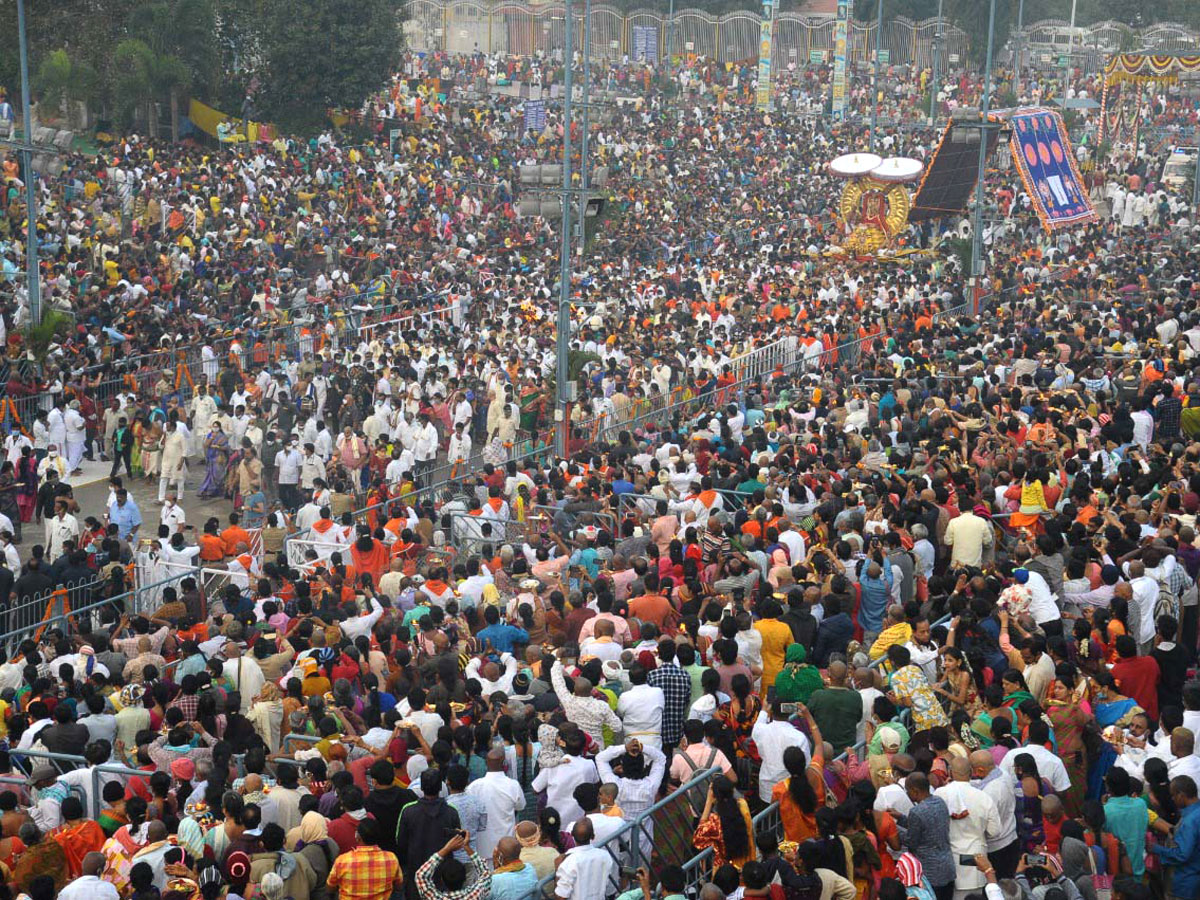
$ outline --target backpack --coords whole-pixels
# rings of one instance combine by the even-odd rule
[[[710,753],[706,762],[702,765],[697,764],[689,754],[684,751],[676,751],[677,757],[683,760],[690,770],[688,782],[700,772],[711,768],[718,752],[716,748],[709,747]],[[691,788],[687,792],[687,801],[697,815],[704,809],[707,796],[708,784],[702,784]]]

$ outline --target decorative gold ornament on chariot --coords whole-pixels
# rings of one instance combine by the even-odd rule
[[[854,153],[841,156],[829,163],[830,173],[847,181],[839,201],[838,211],[848,231],[843,247],[857,255],[874,254],[893,243],[906,226],[911,206],[910,198],[905,183],[917,180],[923,169],[922,163],[911,158],[895,157],[885,159],[871,153]]]

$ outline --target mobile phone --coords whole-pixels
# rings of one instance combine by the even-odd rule
[[[966,866],[974,866],[977,864],[974,856],[967,854],[959,854],[958,861],[959,865]]]
[[[620,866],[620,876],[625,879],[632,880],[638,878],[638,870],[636,867],[628,866]]]
[[[1026,854],[1025,859],[1028,866],[1044,866],[1047,861],[1047,857],[1043,854]]]

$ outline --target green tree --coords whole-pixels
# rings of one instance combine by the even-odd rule
[[[355,109],[397,68],[403,47],[400,0],[263,0],[261,39],[264,58],[263,89],[260,102],[267,116],[285,125],[302,128],[316,127],[324,120],[328,107]]]
[[[123,124],[133,126],[140,120],[145,121],[152,136],[157,134],[157,113],[154,102],[156,98],[155,83],[155,57],[153,51],[142,40],[130,38],[119,43],[114,53],[117,75],[113,85],[113,92],[116,111]]]
[[[38,97],[41,119],[46,120],[62,112],[64,102],[73,101],[90,102],[95,98],[98,85],[98,75],[87,62],[74,62],[65,49],[57,49],[43,59],[33,80]],[[73,108],[67,107],[67,120],[69,128],[77,126]]]

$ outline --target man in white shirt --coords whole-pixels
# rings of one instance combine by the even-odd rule
[[[1027,745],[1011,751],[1002,760],[999,767],[1009,778],[1011,784],[1015,786],[1014,770],[1016,758],[1024,754],[1032,755],[1040,775],[1048,781],[1055,791],[1064,792],[1070,788],[1070,779],[1060,758],[1036,741],[1040,736],[1045,741],[1049,741],[1049,734],[1044,722],[1040,721],[1031,722]]]
[[[64,553],[64,543],[69,540],[77,542],[81,533],[77,518],[67,512],[67,505],[65,499],[55,499],[54,509],[56,513],[46,521],[46,558],[52,562]]]
[[[662,718],[665,705],[665,696],[662,688],[647,685],[647,673],[642,665],[636,664],[630,670],[631,688],[620,695],[617,706],[617,712],[624,724],[624,733],[627,739],[637,738],[645,745],[662,749]]]
[[[1200,757],[1194,756],[1195,742],[1195,736],[1190,729],[1183,727],[1177,727],[1171,732],[1170,745],[1171,757],[1168,761],[1168,777],[1172,779],[1184,775],[1191,777],[1196,783],[1200,785]]]
[[[297,447],[297,440],[295,435],[290,435],[285,449],[278,452],[274,462],[275,467],[278,472],[278,483],[280,500],[286,509],[293,510],[299,505],[299,486],[302,461],[302,457]]]
[[[1016,826],[1016,796],[1011,779],[998,769],[990,752],[985,749],[972,752],[969,758],[974,784],[991,798],[996,807],[1000,830],[987,838],[987,852],[1000,877],[1012,877],[1021,852]]]
[[[422,412],[419,418],[420,422],[413,449],[417,472],[415,474],[419,482],[427,471],[432,468],[437,456],[438,438],[436,429],[430,420],[428,413]]]
[[[1131,592],[1130,605],[1137,607],[1138,627],[1135,637],[1139,646],[1139,653],[1145,655],[1149,650],[1153,640],[1155,629],[1154,613],[1159,594],[1159,584],[1146,574],[1144,563],[1140,560],[1130,560],[1125,567]],[[1124,593],[1123,586],[1118,584],[1115,592],[1119,596]]]
[[[367,613],[346,619],[339,624],[344,636],[353,642],[358,636],[369,636],[374,626],[383,615],[383,608],[375,597],[371,595],[369,599],[370,609]]]
[[[944,535],[944,543],[952,548],[950,567],[974,566],[978,567],[982,564],[983,549],[993,543],[993,533],[991,523],[976,515],[969,508],[949,522]]]
[[[110,882],[101,878],[106,862],[103,853],[95,851],[86,854],[83,858],[81,865],[82,874],[68,883],[58,894],[58,900],[118,900],[119,894],[115,886]]]
[[[454,428],[454,433],[450,436],[447,456],[447,460],[451,463],[461,462],[466,463],[471,459],[472,449],[472,441],[470,435],[466,432],[464,423],[456,422]]]
[[[574,789],[582,783],[598,783],[600,779],[595,762],[582,756],[586,745],[586,736],[582,731],[573,730],[560,737],[566,755],[560,765],[540,769],[532,784],[533,789],[537,791],[545,790],[547,794],[547,805],[558,811],[562,822],[571,822],[584,817],[584,811],[574,799]]]
[[[555,896],[561,900],[595,900],[610,894],[610,885],[616,882],[617,865],[612,855],[604,849],[592,845],[594,838],[594,828],[590,819],[581,818],[574,824],[571,834],[576,845],[568,851],[557,869],[556,876]]]
[[[766,803],[770,803],[772,790],[776,784],[790,776],[783,763],[784,752],[790,746],[800,747],[807,758],[811,759],[811,744],[808,738],[791,724],[783,714],[780,700],[772,703],[770,714],[766,711],[762,712],[752,731],[751,737],[759,751],[762,762],[759,777],[759,796]]]
[[[84,452],[86,440],[86,422],[79,410],[81,405],[78,400],[72,400],[63,416],[67,460],[67,464],[72,475],[82,474],[81,463]]]
[[[160,523],[167,526],[171,535],[183,530],[186,523],[186,514],[184,510],[177,502],[177,495],[173,492],[168,492],[164,500],[160,513]]]
[[[950,848],[956,859],[955,892],[967,892],[980,889],[986,880],[976,865],[963,865],[959,858],[987,853],[988,839],[1001,833],[1003,828],[995,802],[986,792],[970,784],[971,766],[967,759],[959,757],[950,761],[951,781],[933,792],[944,801],[950,813],[949,832]]]
[[[223,668],[223,673],[232,683],[241,696],[241,712],[244,714],[248,712],[255,698],[261,690],[266,680],[258,663],[250,657],[242,654],[240,645],[231,640],[224,647],[226,658]]]
[[[481,833],[472,836],[480,853],[485,859],[491,857],[497,842],[503,837],[512,833],[516,824],[516,813],[525,807],[525,795],[519,783],[506,774],[507,763],[504,749],[492,748],[486,755],[487,772],[484,776],[471,783],[465,793],[475,797],[486,810],[487,826]]]

